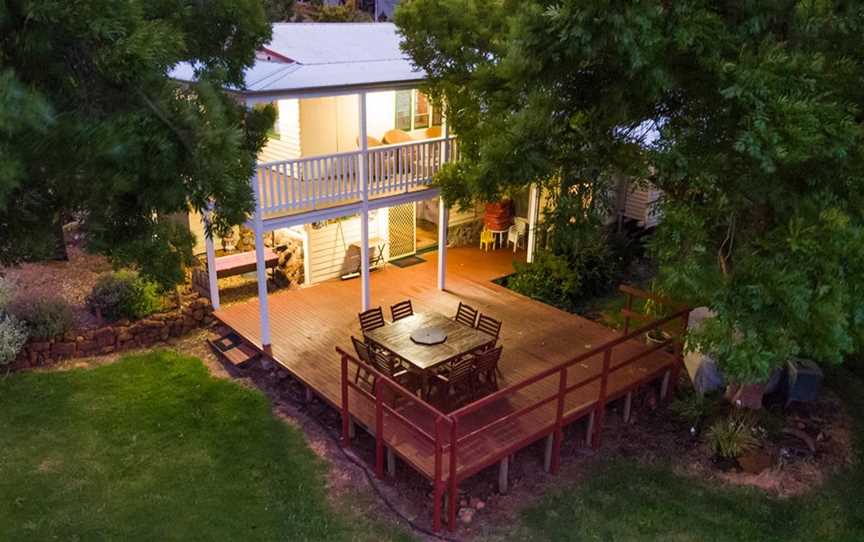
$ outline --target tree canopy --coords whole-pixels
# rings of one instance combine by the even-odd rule
[[[652,241],[665,290],[689,303],[710,306],[718,315],[690,337],[690,344],[716,354],[727,372],[741,381],[759,380],[790,357],[801,354],[831,364],[860,349],[864,325],[864,133],[861,122],[864,93],[864,6],[859,2],[816,0],[631,2],[610,0],[414,0],[400,5],[395,18],[404,36],[403,47],[429,76],[430,93],[448,102],[448,121],[460,138],[463,161],[445,170],[438,180],[449,200],[492,199],[540,180],[604,190],[615,172],[646,180],[663,189],[663,221]]]
[[[250,110],[222,89],[243,87],[243,71],[254,62],[254,52],[270,38],[270,28],[260,0],[211,0],[207,2],[86,0],[72,3],[47,0],[8,0],[0,4],[0,262],[44,255],[46,243],[64,215],[80,218],[92,248],[130,260],[179,259],[176,253],[186,241],[170,234],[179,230],[165,226],[166,217],[173,213],[204,209],[211,200],[215,202],[214,228],[221,231],[244,220],[253,203],[249,180],[256,155],[274,118],[272,108]],[[168,78],[169,69],[183,61],[194,64],[200,82],[184,86]]]

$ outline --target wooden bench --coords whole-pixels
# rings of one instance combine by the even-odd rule
[[[255,271],[257,258],[254,250],[215,258],[215,266],[217,279],[249,273]],[[209,296],[209,278],[206,268],[193,270],[192,277],[193,288],[204,296]],[[272,248],[264,247],[265,269],[273,269],[279,265],[279,256]]]

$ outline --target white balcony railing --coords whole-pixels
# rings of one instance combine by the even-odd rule
[[[360,171],[361,151],[348,152],[259,164],[257,168],[257,193],[260,207],[263,214],[296,212],[358,201],[363,197]],[[450,162],[458,158],[458,147],[455,139],[438,138],[402,144],[381,146],[368,149],[366,154],[367,172],[367,198],[372,199],[408,192],[428,186],[447,156]],[[449,152],[445,152],[445,145],[449,146]]]

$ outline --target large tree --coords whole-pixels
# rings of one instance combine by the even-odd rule
[[[217,206],[213,225],[219,231],[244,220],[253,203],[248,178],[274,114],[271,109],[249,110],[222,89],[243,87],[243,71],[254,62],[254,51],[270,38],[270,28],[260,0],[82,0],[73,2],[45,0],[6,0],[0,4],[0,262],[43,256],[57,225],[68,215],[81,218],[92,248],[144,266],[164,257],[178,262],[182,243],[165,221],[171,213],[203,209],[211,199]],[[182,86],[167,76],[179,62],[193,63],[200,82]]]
[[[669,292],[693,304],[708,304],[718,316],[691,336],[691,344],[715,353],[733,378],[759,380],[791,356],[804,354],[823,362],[838,362],[861,347],[864,327],[864,68],[864,8],[860,2],[821,0],[720,1],[508,0],[411,0],[397,9],[396,21],[404,35],[404,48],[430,77],[430,92],[447,100],[451,125],[460,136],[463,160],[439,177],[445,195],[454,201],[494,197],[540,179],[604,191],[613,171],[652,181],[664,191],[663,221],[653,242],[662,281]]]

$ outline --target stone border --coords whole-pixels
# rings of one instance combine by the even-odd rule
[[[209,300],[196,294],[186,295],[182,298],[180,307],[165,312],[153,314],[141,320],[133,322],[122,320],[95,329],[81,330],[49,339],[37,339],[28,341],[18,356],[9,366],[12,371],[31,368],[48,366],[61,360],[87,357],[125,351],[149,346],[166,341],[170,338],[184,335],[213,321],[212,310]]]

